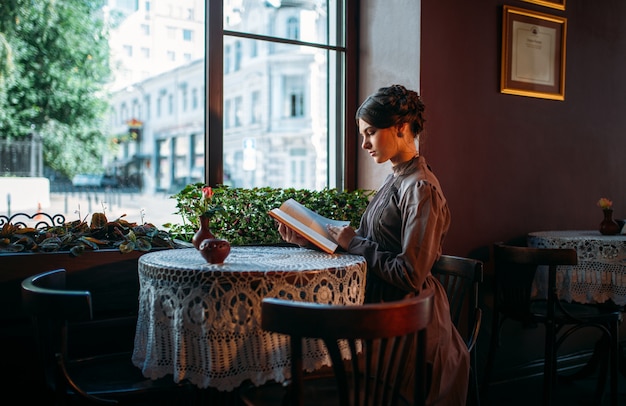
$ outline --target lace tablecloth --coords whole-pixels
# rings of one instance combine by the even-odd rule
[[[335,304],[362,304],[364,299],[366,264],[364,258],[354,255],[330,254],[302,248],[265,247],[233,247],[223,265],[208,264],[196,249],[175,249],[144,254],[139,261],[139,278],[140,282],[139,311],[132,362],[141,369],[145,376],[156,379],[172,373],[176,382],[187,379],[201,388],[212,387],[222,391],[230,391],[248,379],[257,386],[269,380],[283,381],[290,376],[288,356],[288,336],[264,332],[260,326],[261,301],[265,297],[277,297],[302,301]],[[331,364],[322,344],[310,339],[305,345],[305,369],[312,370]]]
[[[578,266],[559,266],[557,274],[557,286],[559,297],[564,300],[585,303],[602,303],[610,300],[620,306],[626,305],[626,235],[605,236],[596,231],[578,230],[570,231],[553,231],[533,232],[528,235],[528,243],[529,247],[548,248],[576,248],[578,257]],[[537,285],[538,294],[544,294],[541,285]]]

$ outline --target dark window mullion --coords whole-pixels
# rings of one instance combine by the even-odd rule
[[[354,119],[359,98],[359,70],[358,55],[360,47],[359,40],[359,14],[360,16],[359,0],[346,0],[345,15],[345,42],[346,46],[345,61],[345,81],[344,86],[346,107],[343,117],[345,121],[344,132],[344,153],[343,166],[340,166],[336,169],[343,172],[344,178],[343,187],[347,190],[355,190],[357,186],[357,152],[360,147],[356,123]]]
[[[246,33],[235,31],[227,30],[223,30],[224,36],[229,36],[241,38],[244,38],[262,41],[300,46],[310,47],[336,51],[341,52],[345,52],[346,48],[341,46],[337,46],[312,42],[301,41],[287,38],[283,38],[272,36],[257,34]]]
[[[206,76],[206,98],[207,102],[205,113],[205,132],[206,136],[205,151],[205,180],[207,184],[214,187],[223,182],[223,72],[223,1],[208,1],[205,30],[208,47],[208,51],[205,56]]]

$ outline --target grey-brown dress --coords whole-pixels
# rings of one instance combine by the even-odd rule
[[[427,164],[425,158],[421,156],[396,166],[372,200],[364,213],[359,227],[348,248],[349,253],[362,255],[366,258],[368,266],[366,302],[392,301],[415,295],[425,288],[432,288],[435,293],[434,319],[427,332],[427,359],[432,365],[433,380],[428,399],[429,405],[465,405],[469,371],[469,351],[450,319],[448,302],[444,288],[432,275],[430,271],[434,263],[442,253],[442,244],[450,224],[450,213],[438,180]]]

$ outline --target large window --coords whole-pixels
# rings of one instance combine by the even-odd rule
[[[43,209],[52,213],[63,213],[70,219],[79,203],[84,208],[88,198],[94,207],[107,205],[110,216],[127,215],[130,220],[137,221],[140,207],[146,207],[146,219],[158,225],[178,219],[156,216],[153,210],[162,210],[167,214],[174,212],[172,195],[190,182],[205,182],[211,185],[225,184],[237,187],[355,188],[356,127],[353,118],[357,95],[357,63],[356,24],[358,0],[295,0],[291,1],[231,0],[216,1],[198,0],[110,0],[103,11],[104,21],[112,22],[107,36],[112,74],[110,86],[105,90],[110,96],[106,133],[109,143],[103,153],[101,167],[87,170],[111,174],[120,180],[121,197],[97,190],[98,195],[61,195],[53,198],[59,205]],[[60,189],[52,184],[52,193]]]
[[[354,188],[353,179],[346,177],[345,169],[354,154],[346,149],[347,131],[356,131],[351,120],[345,120],[349,115],[346,96],[355,91],[356,76],[347,77],[347,66],[355,66],[356,53],[349,53],[347,44],[355,42],[348,36],[356,34],[348,29],[347,16],[357,12],[356,1],[330,0],[280,2],[273,1],[225,0],[221,2],[209,2],[208,16],[214,16],[208,23],[208,112],[206,125],[208,137],[207,179],[210,184],[225,183],[235,187],[298,187],[316,189],[327,187]],[[354,103],[355,94],[348,99]]]

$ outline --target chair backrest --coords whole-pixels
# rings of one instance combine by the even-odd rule
[[[494,308],[508,317],[523,322],[533,322],[531,311],[532,297],[532,287],[538,266],[548,266],[547,278],[548,294],[555,298],[556,270],[558,265],[577,265],[577,253],[575,249],[565,248],[537,248],[505,245],[500,242],[493,245],[494,265]]]
[[[22,281],[22,298],[24,307],[33,317],[41,317],[52,318],[71,321],[76,320],[90,320],[93,316],[93,311],[91,293],[86,290],[66,290],[66,269],[57,269],[31,276]]]
[[[477,337],[481,312],[478,301],[479,287],[483,280],[483,261],[462,257],[449,255],[441,255],[430,271],[441,283],[446,291],[449,303],[451,319],[464,338],[469,348],[473,348]]]
[[[290,335],[292,363],[291,405],[303,405],[302,341],[306,338],[322,339],[331,358],[341,406],[366,404],[387,405],[398,404],[407,365],[415,365],[414,405],[424,404],[428,389],[426,375],[425,347],[426,329],[432,318],[432,291],[426,290],[416,297],[399,301],[359,305],[331,305],[291,301],[273,298],[264,298],[262,306],[262,328],[268,331]],[[350,362],[343,361],[348,351]]]
[[[68,350],[68,322],[73,321],[90,320],[92,316],[92,300],[90,291],[66,290],[66,269],[57,269],[28,277],[22,281],[22,298],[23,306],[27,313],[31,315],[35,329],[35,337],[47,384],[51,387],[56,387],[57,353],[67,358]]]

